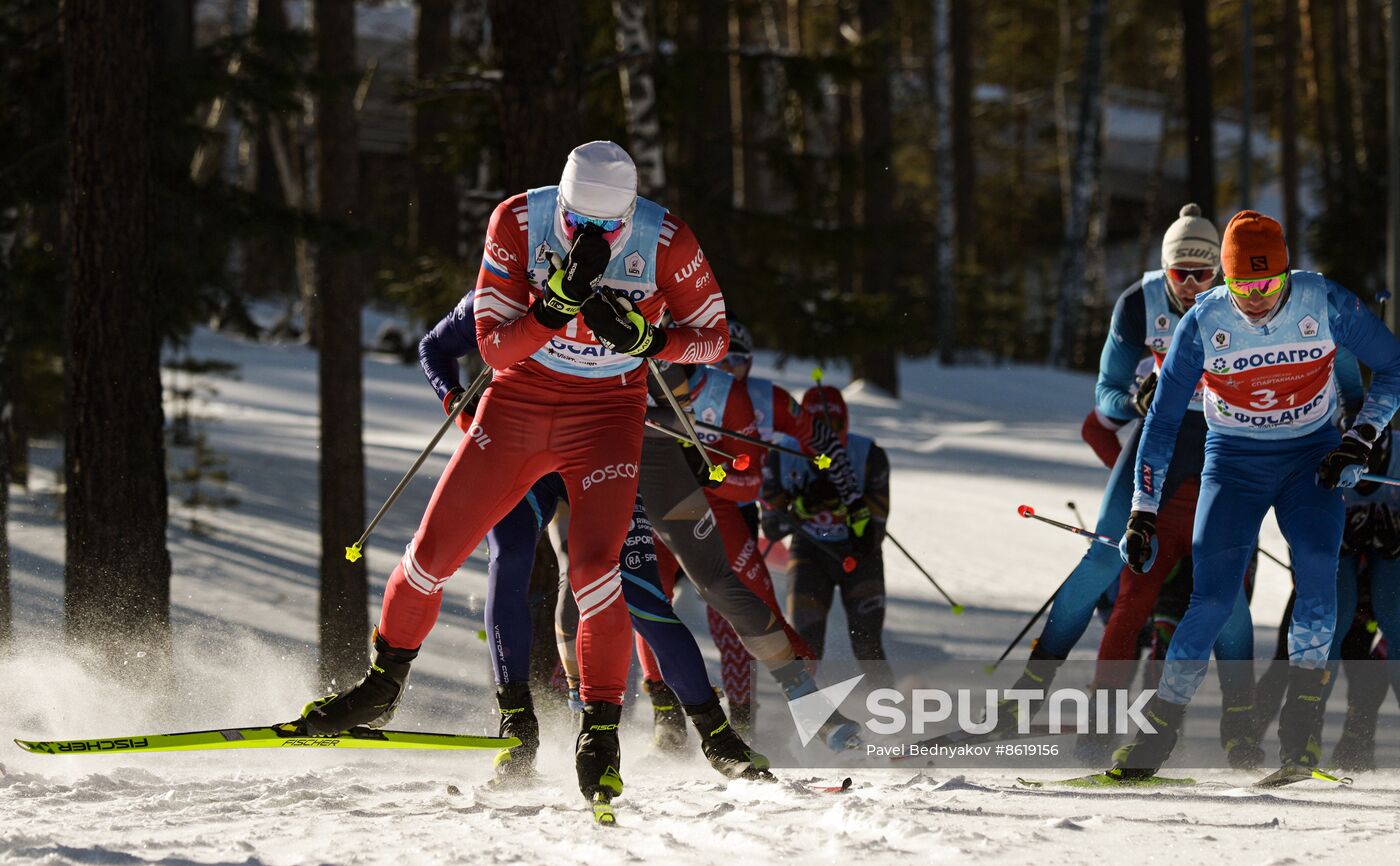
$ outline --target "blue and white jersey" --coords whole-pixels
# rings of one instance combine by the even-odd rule
[[[601,285],[626,291],[634,302],[639,304],[657,293],[656,273],[657,249],[666,209],[648,199],[637,197],[634,214],[611,244],[615,253],[603,275]],[[643,364],[643,359],[612,351],[591,339],[580,317],[573,317],[565,327],[532,355],[535,360],[554,371],[587,378],[601,378],[624,374]],[[554,252],[562,258],[567,256],[569,244],[565,238],[562,218],[557,206],[558,186],[548,186],[527,191],[529,260],[527,264],[528,280],[537,287],[545,287],[550,273],[549,252]]]
[[[1319,274],[1303,271],[1290,272],[1288,293],[1271,317],[1256,325],[1236,308],[1223,286],[1200,296],[1182,320],[1161,370],[1156,397],[1146,419],[1138,455],[1133,509],[1156,511],[1180,422],[1202,373],[1206,379],[1205,404],[1209,435],[1273,442],[1304,437],[1330,423],[1338,405],[1338,383],[1333,371],[1339,348],[1347,349],[1370,368],[1374,378],[1354,423],[1385,427],[1400,406],[1400,342],[1353,294]]]
[[[795,496],[815,480],[819,472],[810,459],[797,457],[789,453],[776,452],[765,467],[765,473],[773,472],[784,490]],[[827,542],[844,541],[849,537],[849,528],[843,519],[838,519],[830,511],[822,510],[801,524],[801,531],[814,539]],[[866,466],[874,441],[866,437],[850,433],[845,447],[860,491],[866,489]],[[775,442],[789,448],[798,449],[800,444],[790,436],[779,434]]]
[[[736,381],[732,375],[720,369],[704,365],[696,365],[688,380],[691,396],[690,408],[697,422],[723,427],[730,393]],[[717,444],[723,436],[719,432],[696,426],[697,437],[706,444]]]
[[[1159,369],[1175,337],[1182,317],[1173,304],[1164,271],[1148,271],[1121,295],[1115,305],[1108,335],[1101,353],[1098,378],[1095,390],[1095,410],[1108,426],[1120,426],[1138,416],[1133,401],[1138,379],[1144,374],[1140,363],[1145,351],[1152,362],[1151,369]],[[1189,408],[1199,412],[1202,407],[1199,389]]]

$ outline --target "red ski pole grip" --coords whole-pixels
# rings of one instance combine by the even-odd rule
[[[1018,507],[1017,512],[1022,518],[1029,518],[1035,516],[1035,511],[1030,505],[1023,504]]]

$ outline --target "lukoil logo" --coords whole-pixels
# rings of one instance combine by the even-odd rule
[[[477,445],[480,449],[485,450],[487,445],[491,443],[491,437],[485,432],[483,427],[479,424],[473,423],[469,429],[469,436]]]
[[[638,473],[638,465],[634,463],[618,463],[596,469],[584,476],[582,482],[582,486],[585,491],[595,484],[620,478],[636,478]]]

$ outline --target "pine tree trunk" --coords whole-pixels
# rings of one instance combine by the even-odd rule
[[[320,668],[324,682],[344,682],[364,670],[369,627],[367,561],[349,562],[344,548],[361,534],[365,521],[365,475],[362,437],[363,391],[361,313],[363,294],[358,257],[351,249],[325,243],[318,252],[316,330],[319,342],[320,492],[321,535]],[[353,103],[355,80],[355,6],[338,0],[316,0],[315,11],[316,70],[327,86],[317,97],[315,129],[320,217],[354,226],[358,191],[358,128]]]
[[[1358,190],[1358,156],[1353,124],[1353,112],[1347,6],[1342,0],[1336,0],[1332,4],[1332,51],[1331,66],[1333,87],[1332,93],[1333,127],[1336,137],[1339,177],[1341,184],[1342,200],[1350,204]]]
[[[1086,245],[1088,240],[1090,212],[1099,173],[1102,112],[1101,94],[1106,0],[1091,0],[1084,66],[1082,76],[1074,160],[1072,167],[1070,217],[1066,224],[1058,277],[1058,308],[1051,334],[1050,364],[1066,368],[1072,363],[1078,314],[1086,289]]]
[[[558,183],[567,154],[583,141],[584,82],[582,34],[572,4],[558,0],[524,3],[513,0],[490,0],[489,11],[502,75],[498,95],[502,149],[501,180],[510,195],[528,188]],[[550,46],[544,53],[520,49],[526,45]]]
[[[432,99],[414,104],[415,159],[412,166],[416,201],[415,249],[420,255],[431,254],[456,259],[458,240],[458,200],[454,178],[441,167],[443,140],[450,132],[450,100]],[[416,34],[416,76],[420,84],[444,73],[450,68],[452,57],[452,0],[419,0]]]
[[[1181,0],[1183,23],[1183,52],[1188,152],[1188,197],[1200,206],[1204,217],[1215,220],[1215,180],[1210,38],[1206,0]]]
[[[949,92],[955,90],[953,50],[950,46],[949,0],[935,0],[933,7],[932,103],[934,116],[935,208],[934,232],[935,244],[933,272],[939,301],[938,336],[940,362],[952,365],[955,356],[957,283],[953,238],[962,236],[962,224],[955,220],[956,199],[961,184],[955,180],[956,149],[953,140],[955,95]],[[963,5],[955,0],[953,6]]]
[[[8,645],[12,636],[11,565],[8,531],[8,494],[11,474],[10,465],[14,395],[11,391],[13,379],[15,344],[15,332],[12,315],[0,316],[0,650]],[[0,310],[14,310],[14,286],[10,276],[11,270],[9,262],[0,262]],[[0,257],[8,257],[10,249],[0,248]]]
[[[1298,200],[1299,168],[1297,142],[1298,133],[1297,110],[1297,57],[1299,45],[1299,19],[1298,0],[1284,0],[1279,45],[1280,71],[1281,80],[1280,89],[1281,177],[1283,207],[1283,219],[1288,247],[1292,256],[1299,257],[1303,251],[1300,245],[1301,219]]]
[[[677,83],[688,99],[686,110],[676,113],[675,128],[667,134],[675,143],[676,162],[687,170],[671,173],[676,212],[690,225],[719,277],[720,288],[732,297],[737,287],[725,285],[725,274],[735,270],[729,231],[732,224],[735,184],[734,135],[731,123],[731,70],[729,60],[729,4],[726,0],[710,0],[704,3],[682,4],[677,11],[677,44],[690,56],[684,66],[692,76]],[[681,67],[679,59],[671,68]]]
[[[651,69],[653,58],[653,41],[645,19],[646,4],[641,0],[614,0],[613,5],[616,21],[616,41],[618,52],[630,58],[618,67],[630,141],[629,151],[637,166],[639,191],[644,196],[654,197],[663,190],[666,182],[663,145],[657,111],[655,82]]]
[[[974,144],[976,138],[972,114],[974,81],[973,48],[975,35],[974,18],[976,11],[972,0],[951,0],[949,22],[952,66],[951,73],[952,95],[952,131],[957,267],[960,274],[976,268],[977,209],[976,202],[977,159]]]
[[[862,293],[868,297],[893,299],[897,292],[891,273],[894,183],[891,91],[888,59],[896,44],[893,32],[893,8],[891,0],[861,0],[859,5],[860,31],[867,48],[861,79],[861,159],[863,171],[862,200]],[[890,341],[884,340],[875,345],[868,345],[853,362],[853,375],[868,381],[891,395],[898,396],[897,356]],[[869,50],[871,42],[877,43],[877,50]],[[898,303],[891,303],[891,309],[899,309]]]
[[[62,20],[69,134],[68,290],[65,300],[64,358],[66,519],[65,624],[69,635],[90,642],[108,637],[161,656],[168,647],[171,562],[165,545],[168,514],[160,369],[159,294],[154,247],[157,212],[154,187],[156,145],[152,120],[152,91],[156,69],[155,19],[149,4],[64,0]]]
[[[1324,83],[1325,52],[1323,48],[1323,13],[1321,0],[1299,0],[1302,4],[1300,18],[1300,35],[1304,57],[1305,74],[1308,96],[1313,105],[1313,114],[1319,151],[1322,157],[1322,173],[1324,184],[1324,198],[1330,203],[1336,194],[1335,184],[1337,159],[1327,110]]]

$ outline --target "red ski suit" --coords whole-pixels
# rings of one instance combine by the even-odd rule
[[[462,439],[438,484],[418,529],[386,586],[378,633],[394,647],[419,647],[437,619],[443,586],[491,528],[522,499],[535,480],[555,470],[563,476],[572,506],[569,580],[581,614],[577,644],[583,700],[621,703],[630,656],[631,626],[622,594],[618,557],[631,516],[636,490],[646,396],[646,363],[600,379],[549,368],[531,356],[550,343],[555,361],[574,353],[626,368],[628,360],[601,349],[579,315],[558,332],[542,324],[528,309],[541,293],[531,282],[527,196],[520,193],[497,206],[489,223],[474,309],[479,352],[495,374],[478,407],[469,434]],[[705,363],[723,355],[729,342],[723,299],[710,267],[690,229],[673,214],[664,215],[656,250],[655,286],[636,302],[647,321],[658,322],[667,308],[675,320],[659,359]],[[630,254],[629,226],[613,242],[613,256]]]

